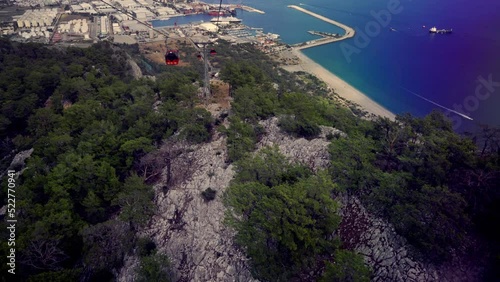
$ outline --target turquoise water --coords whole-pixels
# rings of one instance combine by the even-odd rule
[[[404,0],[397,2],[382,0],[365,1],[359,0],[348,1],[332,0],[303,0],[302,7],[314,12],[341,22],[355,28],[357,32],[356,38],[304,50],[305,54],[361,91],[394,113],[409,112],[420,117],[435,109],[449,112],[441,107],[459,112],[473,118],[473,122],[451,111],[449,115],[454,122],[456,129],[460,131],[471,130],[479,124],[500,125],[500,116],[497,112],[500,107],[500,80],[500,18],[494,12],[500,10],[500,1],[480,0],[475,1],[455,0],[426,0],[414,1]],[[242,3],[266,11],[264,15],[246,12],[239,12],[238,17],[242,19],[244,24],[255,27],[263,27],[264,31],[280,34],[283,42],[292,44],[318,38],[307,33],[308,29],[331,32],[341,32],[339,28],[293,9],[286,7],[291,4],[300,5],[300,1],[271,0],[251,0]],[[392,15],[387,27],[380,27],[379,33],[373,25],[375,21],[371,11],[379,12],[387,9],[389,3],[397,4],[400,12]],[[429,34],[428,29],[433,26],[440,28],[453,28],[453,35]],[[200,21],[208,21],[212,17],[199,15],[175,19],[180,24],[191,20]],[[361,46],[362,33],[366,33],[367,25],[372,27],[368,44]],[[347,57],[341,48],[357,48],[356,52]],[[492,80],[494,85],[478,86],[482,77],[485,81]],[[411,93],[413,92],[435,103],[434,104]],[[171,20],[162,24],[173,24]]]

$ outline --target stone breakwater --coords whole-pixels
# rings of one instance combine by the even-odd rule
[[[344,40],[355,36],[355,30],[352,28],[346,25],[323,16],[310,11],[298,6],[294,5],[290,5],[287,7],[292,8],[317,18],[331,24],[339,27],[345,30],[345,34],[337,38],[322,38],[315,40],[308,41],[305,45],[298,44],[302,46],[297,46],[296,49],[299,50],[330,43]]]

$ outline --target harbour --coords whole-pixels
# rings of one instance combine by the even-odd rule
[[[291,46],[299,50],[340,41],[343,40],[354,37],[355,33],[354,29],[346,25],[323,16],[310,11],[298,6],[294,5],[288,5],[287,7],[294,9],[336,26],[340,28],[345,30],[345,35],[340,35],[336,34],[334,37],[333,34],[323,32],[313,31],[315,35],[323,36],[323,38],[308,41],[292,45]]]

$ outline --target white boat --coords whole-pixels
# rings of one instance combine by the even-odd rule
[[[447,30],[445,29],[438,30],[435,26],[430,29],[429,30],[430,33],[432,33],[447,34],[452,33],[452,29]]]

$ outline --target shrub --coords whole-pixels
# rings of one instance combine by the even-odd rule
[[[215,199],[217,191],[210,188],[208,188],[200,194],[202,195],[202,196],[207,202]]]
[[[142,237],[144,238],[139,238],[137,242],[137,252],[140,257],[148,256],[152,254],[156,251],[156,245],[150,238]]]
[[[331,262],[326,263],[325,271],[323,277],[318,281],[323,282],[338,282],[342,281],[363,282],[369,282],[371,272],[369,268],[364,264],[362,256],[347,250],[337,250],[335,253],[335,263],[329,263]]]
[[[321,133],[321,129],[318,124],[315,123],[306,118],[289,116],[285,116],[280,118],[279,125],[284,131],[293,136],[298,137],[302,137],[308,139],[312,139],[316,137]]]

